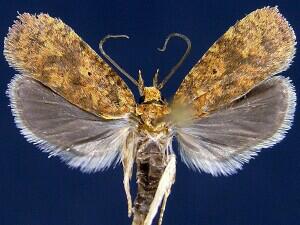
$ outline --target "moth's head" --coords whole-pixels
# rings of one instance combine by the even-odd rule
[[[167,102],[162,100],[161,92],[157,84],[157,78],[158,70],[155,74],[153,80],[153,86],[147,87],[144,86],[144,82],[141,75],[141,73],[139,70],[138,89],[139,87],[140,96],[139,103],[136,107],[136,114],[140,119],[140,128],[145,131],[149,131],[151,133],[166,131],[168,130],[168,126],[164,119],[170,113],[170,109]]]
[[[140,69],[139,72],[138,86],[140,95],[140,97],[139,104],[146,103],[155,102],[160,103],[164,102],[162,100],[161,93],[158,87],[157,81],[158,73],[158,69],[156,72],[153,79],[153,86],[147,87],[144,86],[144,82],[141,73]]]
[[[143,90],[143,94],[140,99],[141,101],[141,102],[145,103],[155,101],[160,102],[158,101],[162,101],[161,97],[161,93],[160,92],[157,88],[153,86],[154,87],[144,87]]]

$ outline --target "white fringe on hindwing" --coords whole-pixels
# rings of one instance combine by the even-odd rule
[[[287,92],[287,109],[285,113],[284,118],[279,128],[271,137],[259,142],[259,138],[257,144],[249,148],[243,150],[239,153],[235,155],[229,156],[226,159],[220,160],[202,157],[210,153],[209,150],[202,147],[204,141],[198,138],[202,134],[203,130],[192,127],[177,128],[179,147],[180,145],[180,152],[183,162],[188,165],[192,169],[212,174],[213,176],[224,175],[230,175],[236,173],[238,169],[242,169],[242,165],[246,163],[264,148],[269,148],[282,140],[289,129],[291,128],[296,107],[296,94],[295,89],[289,78],[278,76],[264,82],[274,82],[277,80],[283,79],[282,85]],[[219,150],[226,155],[226,146],[219,146]],[[206,129],[214,129],[213,127]],[[206,143],[207,147],[210,143]]]
[[[10,104],[16,125],[27,140],[27,141],[36,145],[43,151],[49,153],[49,157],[54,156],[58,156],[72,168],[78,168],[84,172],[96,172],[107,168],[115,162],[116,165],[120,160],[122,147],[129,132],[130,132],[131,126],[126,118],[108,122],[104,121],[96,121],[97,125],[101,127],[100,132],[104,130],[106,135],[101,139],[93,141],[89,143],[84,143],[71,147],[60,146],[52,143],[40,137],[39,134],[33,132],[30,128],[30,124],[22,118],[22,110],[18,108],[18,102],[16,98],[16,92],[18,89],[17,82],[23,78],[23,75],[16,75],[8,86],[7,94],[10,100]],[[71,104],[67,102],[64,104]],[[42,132],[47,132],[46,130]]]

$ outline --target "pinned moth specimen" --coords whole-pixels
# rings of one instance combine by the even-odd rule
[[[186,53],[160,83],[157,71],[153,79],[153,86],[145,86],[140,71],[137,81],[107,55],[103,49],[103,45],[108,39],[129,38],[124,35],[107,35],[100,43],[100,50],[103,56],[120,72],[137,86],[140,94],[140,102],[137,103],[131,91],[113,68],[100,57],[68,26],[61,21],[46,14],[32,15],[26,13],[19,15],[5,39],[4,54],[9,64],[19,72],[9,84],[8,94],[16,123],[25,137],[44,151],[59,157],[70,166],[78,168],[84,172],[94,172],[102,170],[117,162],[122,162],[124,170],[124,186],[128,202],[128,215],[133,217],[132,225],[150,225],[160,209],[158,220],[161,225],[168,196],[175,180],[176,158],[172,146],[173,137],[178,140],[181,159],[191,168],[214,175],[232,175],[261,150],[271,146],[283,139],[293,120],[296,102],[295,90],[289,78],[275,75],[287,69],[292,61],[295,53],[295,35],[292,29],[276,7],[265,7],[249,14],[233,26],[221,37],[211,47],[186,76],[170,103],[161,98],[161,90],[187,56],[191,48],[191,42],[185,35],[173,33],[168,36],[161,51],[165,51],[170,38],[180,38],[187,43]],[[137,193],[133,202],[129,185],[134,165],[136,165]]]

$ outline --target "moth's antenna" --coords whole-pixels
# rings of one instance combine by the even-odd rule
[[[191,48],[191,43],[190,39],[186,36],[182,34],[178,33],[172,33],[170,34],[169,34],[165,41],[165,42],[162,48],[158,48],[158,50],[162,52],[166,50],[167,45],[169,41],[172,37],[178,37],[182,39],[186,42],[187,46],[187,48],[184,54],[179,61],[171,70],[161,83],[158,85],[158,89],[162,89],[164,86],[168,81],[181,65],[184,61],[190,52]]]
[[[138,86],[138,82],[130,75],[115,62],[111,57],[106,54],[103,48],[103,45],[107,39],[113,38],[115,39],[120,38],[124,38],[129,39],[129,36],[125,35],[107,35],[100,41],[99,46],[99,48],[102,55],[115,67],[123,74],[132,82],[137,86]]]

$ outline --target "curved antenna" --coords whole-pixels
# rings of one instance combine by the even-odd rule
[[[105,43],[107,39],[113,38],[115,39],[120,38],[124,38],[129,39],[129,36],[125,35],[107,35],[100,41],[99,46],[99,48],[102,55],[115,67],[124,75],[132,82],[137,86],[138,86],[138,82],[129,74],[116,63],[111,57],[107,55],[103,48],[103,44]]]
[[[158,50],[162,52],[166,50],[167,45],[169,41],[172,37],[178,37],[182,39],[186,42],[187,46],[187,48],[184,54],[175,66],[173,66],[173,67],[164,79],[158,86],[158,89],[162,89],[164,86],[168,81],[181,65],[184,61],[190,52],[191,48],[191,43],[190,39],[186,36],[182,34],[178,33],[173,33],[169,34],[165,41],[165,42],[162,48],[158,48]]]

